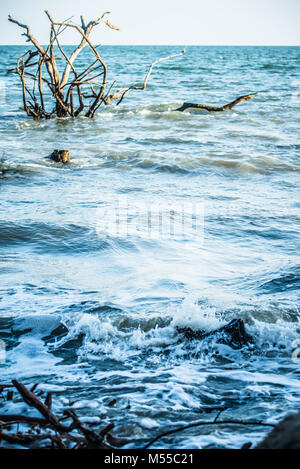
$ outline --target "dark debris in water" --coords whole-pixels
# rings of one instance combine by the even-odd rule
[[[73,410],[67,408],[63,411],[63,415],[59,418],[52,410],[53,395],[49,391],[42,401],[42,394],[36,391],[38,384],[29,389],[17,380],[13,380],[11,384],[0,384],[0,396],[5,397],[7,401],[13,401],[16,393],[27,405],[37,410],[41,416],[39,417],[20,414],[0,414],[0,446],[34,449],[94,449],[117,450],[133,442],[126,439],[114,437],[111,433],[115,424],[110,423],[95,431],[85,425]],[[220,415],[227,408],[219,407],[205,408],[204,413],[217,412],[215,418],[210,420],[199,420],[183,426],[165,429],[143,445],[143,449],[149,449],[154,443],[192,428],[206,427],[208,429],[216,426],[257,427],[273,428],[272,432],[256,448],[281,449],[300,449],[299,431],[300,427],[300,413],[286,417],[279,425],[253,420],[234,420],[220,419]],[[250,449],[253,443],[249,442],[243,445],[241,449]],[[112,400],[109,405],[114,406],[117,400]],[[22,431],[18,428],[22,424]]]
[[[7,390],[6,400],[12,400],[15,391],[17,391],[25,403],[34,408],[40,413],[42,417],[31,417],[24,415],[10,415],[6,414],[0,415],[0,441],[6,443],[32,449],[42,448],[55,449],[111,449],[115,447],[123,446],[128,442],[112,436],[109,432],[114,428],[114,424],[110,424],[105,426],[97,432],[93,431],[81,422],[74,410],[66,409],[60,419],[51,411],[53,398],[52,393],[47,393],[44,402],[35,394],[36,385],[30,390],[24,385],[16,380],[13,380],[11,385],[0,385],[0,394]],[[18,424],[23,424],[28,428],[22,432],[18,430]],[[113,447],[109,442],[114,443]]]
[[[183,334],[184,337],[191,340],[195,339],[202,340],[208,337],[213,336],[217,336],[220,342],[229,345],[233,348],[240,348],[245,345],[253,344],[253,339],[246,331],[244,322],[240,319],[234,319],[229,323],[216,330],[207,333],[200,330],[194,330],[190,328],[184,327],[177,327],[178,333]]]

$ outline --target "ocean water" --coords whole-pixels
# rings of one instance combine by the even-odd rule
[[[300,210],[299,182],[300,162],[300,49],[296,47],[188,47],[184,56],[160,64],[153,71],[146,91],[129,93],[121,106],[100,107],[95,119],[32,121],[21,111],[22,101],[18,77],[6,74],[6,69],[13,66],[23,47],[0,47],[0,295],[1,383],[16,378],[28,385],[39,383],[39,390],[53,390],[55,412],[70,407],[95,428],[114,422],[114,434],[131,440],[127,447],[139,447],[162,431],[200,420],[215,419],[216,412],[206,413],[210,407],[227,407],[219,419],[255,419],[272,424],[300,406],[299,357],[300,338],[299,305],[300,267],[299,232]],[[257,442],[267,433],[266,427],[223,426],[194,428],[159,441],[153,446],[168,448],[239,448],[247,441]],[[104,47],[101,52],[109,67],[109,84],[116,78],[120,87],[142,82],[148,67],[155,59],[180,51],[181,47]],[[210,331],[236,318],[242,318],[254,343],[239,349],[221,343],[215,338],[188,341],[177,332],[177,326]],[[220,106],[253,91],[258,95],[223,114],[191,110],[181,113],[173,111],[185,101]],[[71,164],[62,167],[46,158],[57,147],[71,150]],[[1,412],[25,411],[21,403],[0,403]],[[160,209],[171,216],[163,219],[164,234],[158,222],[149,225],[149,211],[157,222]],[[82,66],[90,60],[87,52],[80,58]],[[186,229],[182,237],[181,218]]]

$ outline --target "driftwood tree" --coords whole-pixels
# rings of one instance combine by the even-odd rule
[[[100,106],[110,104],[113,100],[117,100],[117,106],[121,103],[130,90],[145,90],[153,68],[156,64],[169,59],[183,55],[185,51],[166,57],[161,58],[152,63],[142,85],[137,85],[126,88],[115,89],[117,82],[113,82],[107,91],[108,69],[98,50],[98,46],[94,46],[90,39],[91,33],[95,27],[102,23],[112,29],[119,31],[119,28],[111,24],[107,18],[109,12],[105,12],[100,18],[87,24],[81,15],[81,25],[75,24],[71,18],[63,22],[56,22],[47,10],[45,11],[50,23],[50,37],[48,46],[44,48],[34,36],[29,26],[21,23],[9,15],[8,20],[24,30],[24,35],[34,48],[26,52],[18,59],[16,68],[8,70],[8,72],[17,73],[21,79],[23,99],[23,106],[28,116],[38,119],[44,118],[48,119],[55,115],[59,117],[76,117],[83,113],[86,117],[93,117]],[[61,44],[60,36],[67,29],[74,29],[78,32],[80,39],[79,45],[75,48],[70,56],[66,53]],[[75,67],[75,61],[85,47],[89,47],[95,59],[83,70],[78,71]],[[59,61],[63,61],[62,66]]]
[[[115,80],[108,89],[108,68],[98,50],[99,46],[94,46],[89,37],[96,26],[103,24],[112,29],[120,31],[118,27],[111,24],[107,18],[110,12],[106,12],[95,21],[91,21],[87,24],[82,16],[80,17],[81,25],[74,23],[71,18],[61,22],[55,22],[49,12],[45,11],[50,23],[50,35],[48,47],[44,48],[34,36],[29,26],[21,23],[10,16],[8,18],[10,22],[15,24],[24,30],[23,34],[34,49],[26,52],[18,59],[16,67],[7,71],[19,74],[22,86],[23,107],[27,115],[36,119],[51,118],[52,116],[73,118],[83,114],[87,117],[93,117],[101,105],[108,105],[115,101],[117,106],[121,104],[130,91],[144,91],[146,87],[154,66],[164,61],[183,55],[185,51],[155,60],[151,65],[141,85],[135,85],[125,88],[117,88]],[[185,102],[182,106],[174,110],[182,112],[190,108],[194,108],[214,112],[226,111],[232,109],[236,104],[253,98],[256,94],[250,94],[238,98],[232,102],[220,107]],[[69,57],[61,45],[60,37],[67,29],[73,29],[78,32],[80,41]],[[76,59],[86,46],[91,52],[94,58],[84,69],[75,67]]]

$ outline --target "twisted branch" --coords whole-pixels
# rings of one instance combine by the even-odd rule
[[[227,425],[250,426],[274,427],[276,426],[273,424],[269,424],[259,421],[251,421],[229,420],[225,420],[219,421],[215,420],[213,421],[200,421],[174,429],[164,432],[159,435],[151,440],[143,449],[147,449],[163,437],[183,431],[187,429],[204,426],[213,425]]]
[[[121,104],[126,95],[132,90],[138,90],[142,91],[146,89],[148,81],[152,72],[154,66],[163,61],[165,61],[175,57],[182,56],[186,51],[184,50],[179,53],[171,55],[158,59],[151,64],[149,68],[148,72],[145,77],[144,82],[142,86],[137,86],[137,85],[129,87],[130,88],[125,89],[117,105]]]
[[[212,112],[220,112],[232,109],[234,106],[243,101],[246,101],[251,99],[256,96],[257,93],[253,93],[253,94],[242,96],[236,99],[230,103],[225,105],[221,107],[216,107],[207,105],[197,104],[185,102],[182,106],[174,110],[177,111],[182,112],[189,108],[193,108],[205,110]]]

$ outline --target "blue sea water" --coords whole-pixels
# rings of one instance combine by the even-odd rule
[[[28,385],[39,383],[39,391],[52,390],[55,396],[54,409],[58,412],[69,406],[96,428],[111,422],[115,423],[114,435],[130,438],[129,447],[141,445],[162,430],[216,417],[203,411],[211,406],[225,406],[224,419],[254,419],[273,423],[300,407],[299,358],[300,336],[299,307],[300,265],[299,244],[300,198],[299,183],[300,161],[300,49],[296,47],[188,47],[185,55],[155,66],[146,91],[132,91],[120,106],[101,107],[93,120],[84,118],[37,121],[30,120],[21,109],[22,99],[18,77],[5,72],[13,67],[23,47],[4,47],[0,48],[0,336],[2,346],[1,383],[16,378]],[[101,53],[109,68],[109,84],[116,79],[118,88],[142,82],[149,66],[154,60],[181,51],[179,46],[103,46]],[[240,448],[246,441],[258,442],[267,430],[263,427],[210,426],[191,429],[158,442],[155,447],[176,448]],[[176,325],[209,331],[235,318],[242,318],[255,343],[237,350],[214,339],[188,340],[178,334]],[[227,112],[211,113],[191,109],[182,113],[173,111],[185,101],[222,106],[241,95],[258,92],[254,99],[240,104]],[[174,227],[163,235],[153,224],[154,236],[145,213],[150,210],[155,216],[167,206],[174,214]],[[125,203],[134,219],[138,207],[140,214],[128,232],[116,225],[115,207]],[[185,236],[176,236],[180,224],[175,213],[182,215],[184,207],[201,208],[196,231],[189,216],[185,218]],[[57,147],[71,150],[71,163],[64,168],[46,158]],[[13,404],[1,402],[2,412],[10,412]],[[86,51],[80,59],[82,67],[88,63],[89,57]],[[108,406],[115,397],[116,406]]]

